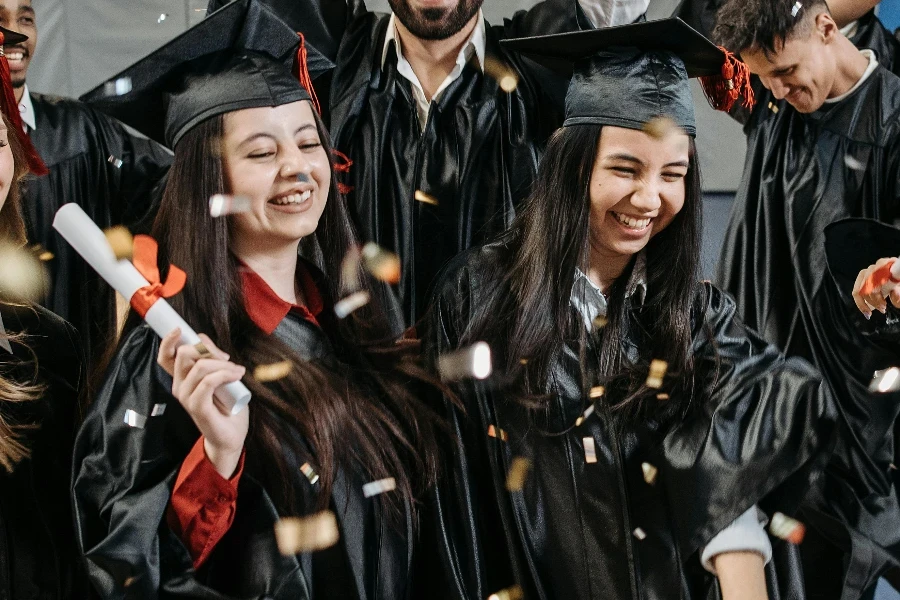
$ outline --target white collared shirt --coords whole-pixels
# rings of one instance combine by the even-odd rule
[[[823,102],[826,104],[833,104],[842,101],[856,91],[872,74],[878,66],[877,58],[874,52],[870,49],[861,49],[860,52],[862,54],[867,58],[869,62],[866,69],[857,82],[846,92],[835,97],[827,99]]]
[[[24,87],[22,99],[18,106],[23,123],[24,129],[26,133],[36,130],[36,121],[33,104],[30,95],[27,84]]]

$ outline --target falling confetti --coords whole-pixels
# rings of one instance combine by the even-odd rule
[[[357,291],[337,302],[334,306],[334,312],[339,319],[343,319],[356,310],[369,303],[370,299],[370,294],[365,291]]]
[[[0,243],[0,263],[3,267],[0,271],[0,295],[10,299],[37,302],[42,299],[49,285],[46,268],[40,257],[27,248],[15,246],[11,244]]]
[[[290,372],[292,368],[292,363],[288,360],[278,362],[266,365],[260,365],[254,369],[254,378],[261,382],[270,382],[279,380],[287,376]]]
[[[309,463],[304,463],[300,468],[301,472],[306,476],[311,485],[317,483],[319,479],[319,475],[315,471]]]
[[[663,116],[658,116],[646,122],[642,128],[643,132],[655,139],[662,140],[679,131],[677,123],[671,118]]]
[[[869,391],[877,393],[888,393],[900,390],[900,367],[892,367],[887,369],[874,372],[873,379],[869,386]]]
[[[521,365],[526,365],[528,364],[528,360],[527,358],[523,358],[519,361]]]
[[[854,157],[848,154],[844,158],[844,162],[847,167],[853,170],[862,171],[866,170],[865,165],[860,161]]]
[[[414,196],[415,200],[423,203],[431,205],[438,206],[438,200],[432,196],[420,190],[416,190]]]
[[[658,394],[657,394],[656,398],[661,401],[669,400],[671,396],[667,393],[660,393]]]
[[[499,591],[489,596],[487,600],[524,600],[524,594],[520,586],[516,585]]]
[[[117,260],[127,259],[131,259],[133,254],[133,236],[125,226],[115,226],[104,230],[104,234]]]
[[[595,386],[591,388],[589,393],[589,397],[593,399],[599,398],[603,396],[605,392],[605,388],[602,386]]]
[[[659,359],[653,359],[650,364],[648,377],[645,384],[648,387],[657,389],[661,387],[667,370],[667,362]]]
[[[111,164],[116,168],[119,169],[123,166],[123,161],[113,155],[110,155],[107,160]]]
[[[372,241],[364,245],[362,249],[362,255],[366,269],[376,278],[387,283],[394,284],[399,283],[401,271],[399,258],[394,254],[380,247]]]
[[[580,426],[594,411],[594,404],[588,406],[581,416],[576,419],[575,426]]]
[[[491,437],[497,438],[504,442],[508,442],[508,435],[505,430],[494,425],[489,425],[488,430],[488,435]]]
[[[526,477],[531,466],[531,462],[527,458],[521,457],[515,457],[511,465],[507,476],[506,485],[506,489],[511,492],[519,491],[523,488]]]
[[[484,72],[496,80],[503,91],[509,93],[513,92],[516,88],[518,84],[518,75],[510,66],[503,62],[491,57],[486,57],[484,65]]]
[[[348,251],[342,260],[341,267],[341,280],[342,288],[349,291],[354,291],[360,289],[359,271],[359,267],[361,259],[361,251],[359,247],[354,245]]]
[[[158,16],[157,21],[158,24],[163,22],[167,19],[168,15],[169,14],[164,13],[162,13]]]
[[[607,325],[608,321],[607,317],[602,315],[597,315],[593,320],[593,324],[595,329],[601,329]]]
[[[152,418],[156,416],[161,416],[165,413],[167,406],[165,403],[154,404],[151,413]]]
[[[585,456],[586,463],[597,463],[595,444],[593,437],[584,437],[583,441]]]
[[[643,541],[647,536],[646,532],[642,529],[643,528],[637,527],[633,532],[634,537],[639,541]]]
[[[387,492],[392,491],[396,489],[396,483],[395,478],[391,477],[367,483],[363,485],[363,492],[365,497],[367,498]]]
[[[793,6],[791,10],[791,15],[792,17],[796,17],[799,12],[802,8],[802,3],[798,1],[793,5]]]
[[[339,540],[339,532],[337,522],[333,512],[327,510],[307,517],[289,517],[280,519],[275,525],[275,535],[278,548],[281,555],[290,556],[300,553],[324,549],[333,546]]]
[[[113,81],[109,81],[104,84],[104,93],[108,96],[121,96],[130,93],[132,90],[132,80],[128,77],[122,77],[124,78],[119,78]]]
[[[245,196],[234,196],[222,194],[216,194],[209,199],[210,215],[214,218],[226,215],[249,212],[253,206],[250,198]]]
[[[776,114],[780,111],[777,105],[770,101],[768,104],[768,108],[774,113]]]
[[[55,257],[53,253],[44,249],[44,247],[39,244],[35,244],[30,247],[31,252],[42,262],[46,262],[54,259]]]
[[[773,514],[769,528],[772,535],[796,545],[801,543],[805,535],[805,526],[800,522],[779,512]]]
[[[472,346],[439,356],[437,363],[438,370],[442,378],[446,381],[456,381],[469,378],[484,379],[491,375],[492,369],[491,349],[486,342],[476,342]]]
[[[646,483],[650,485],[654,485],[658,474],[658,469],[654,466],[646,462],[642,462],[642,467],[643,477]]]
[[[144,416],[131,409],[126,409],[124,417],[124,423],[132,427],[142,429],[146,426],[147,417]]]

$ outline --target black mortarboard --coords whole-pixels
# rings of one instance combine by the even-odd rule
[[[688,79],[699,76],[714,108],[729,110],[736,99],[743,94],[745,102],[753,102],[746,66],[678,18],[670,18],[615,27],[552,35],[503,40],[506,49],[519,52],[554,71],[571,77],[567,95],[564,126],[590,123],[640,129],[655,118],[668,117],[692,136],[696,132],[692,99]]]
[[[308,45],[269,8],[256,0],[237,0],[217,11],[179,36],[81,97],[86,102],[157,140],[174,147],[185,133],[203,121],[217,115],[242,109],[281,105],[301,100],[315,99],[300,80],[311,90],[311,79],[335,67],[330,61]],[[296,76],[290,71],[294,66],[299,70]]]

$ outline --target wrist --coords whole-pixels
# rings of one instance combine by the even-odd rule
[[[225,479],[231,479],[236,471],[242,454],[243,448],[236,449],[238,450],[216,447],[208,438],[204,438],[204,451],[208,459],[213,465],[217,472]]]

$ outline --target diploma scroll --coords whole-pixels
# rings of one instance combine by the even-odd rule
[[[139,290],[147,290],[152,286],[129,260],[116,258],[103,232],[77,204],[70,203],[61,207],[57,212],[52,225],[62,236],[97,272],[102,278],[124,297],[132,301]],[[152,300],[144,315],[145,320],[160,337],[164,337],[176,328],[180,328],[182,343],[194,345],[201,341],[198,335],[162,297]],[[232,414],[238,414],[251,400],[251,392],[242,382],[237,381],[218,388],[215,393],[216,398],[226,406]]]

